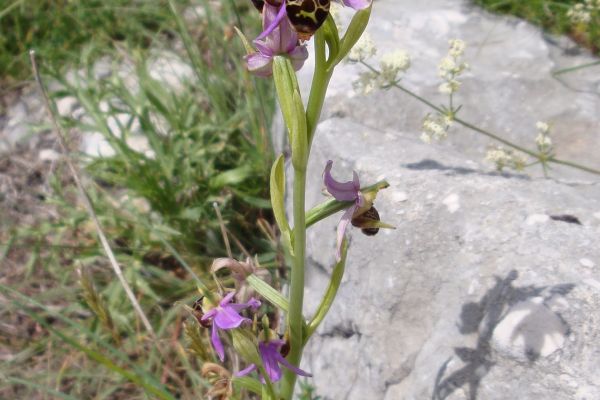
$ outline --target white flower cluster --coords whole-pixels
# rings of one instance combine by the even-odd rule
[[[377,49],[374,43],[369,34],[365,32],[350,51],[347,57],[347,61],[354,63],[364,61],[372,57],[377,53]]]
[[[447,138],[448,131],[451,126],[453,122],[451,118],[447,116],[439,114],[432,115],[428,114],[425,118],[422,125],[423,132],[421,136],[421,140],[428,144],[435,140],[442,140]]]
[[[501,146],[500,146],[489,149],[486,155],[486,160],[494,163],[498,171],[502,171],[504,168],[508,167],[519,171],[523,169],[526,165],[526,161],[520,154],[516,154],[513,150],[504,148]]]
[[[449,49],[448,53],[441,61],[438,66],[438,75],[446,81],[439,86],[439,91],[444,94],[453,94],[460,88],[461,83],[457,78],[470,66],[462,60],[466,46],[464,41],[457,39],[449,40]]]
[[[380,84],[390,84],[396,82],[399,74],[406,72],[410,68],[411,62],[410,58],[407,52],[402,50],[396,50],[396,51],[383,55],[380,61]]]
[[[592,20],[594,14],[600,15],[600,0],[584,0],[583,2],[575,4],[568,10],[567,15],[573,23],[589,24]]]
[[[363,94],[367,94],[378,88],[386,88],[399,81],[399,75],[407,71],[411,64],[410,58],[407,52],[401,50],[397,50],[390,53],[384,54],[381,58],[379,71],[370,70],[359,74],[359,78],[353,84],[355,90]],[[377,50],[372,40],[366,32],[348,54],[347,61],[351,63],[365,62],[376,54]]]
[[[535,139],[538,149],[541,153],[550,154],[553,148],[552,146],[553,144],[551,139],[549,136],[550,130],[550,126],[547,122],[538,121],[536,124],[536,128],[538,133]]]

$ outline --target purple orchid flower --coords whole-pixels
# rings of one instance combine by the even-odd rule
[[[276,382],[280,380],[282,376],[282,372],[280,364],[287,368],[296,374],[301,376],[312,377],[312,374],[302,370],[289,363],[281,354],[281,347],[285,344],[285,340],[271,340],[267,342],[259,342],[259,351],[263,364],[265,370],[271,382]],[[252,364],[235,374],[238,376],[243,376],[248,374],[257,369],[256,364]],[[261,380],[264,384],[264,377],[261,377]]]
[[[249,318],[242,317],[239,312],[247,308],[255,310],[259,308],[261,303],[252,297],[247,303],[237,304],[229,304],[235,295],[235,292],[229,292],[220,302],[218,306],[212,309],[202,316],[201,321],[206,321],[212,318],[212,323],[211,340],[214,348],[220,360],[223,362],[225,358],[223,345],[219,337],[219,329],[228,330],[240,327],[242,323],[251,322]]]
[[[355,203],[345,211],[337,227],[337,244],[336,257],[338,261],[341,259],[341,250],[344,237],[347,228],[350,223],[355,212],[360,208],[364,206],[365,202],[364,198],[360,190],[360,183],[357,173],[353,170],[353,181],[341,182],[337,181],[332,177],[331,172],[333,161],[329,160],[326,165],[323,175],[324,184],[328,192],[338,201],[352,201]]]
[[[287,17],[285,3],[284,1],[279,9],[267,3],[264,4],[262,13],[263,17],[263,27],[264,31],[253,41],[258,51],[249,55],[245,56],[247,67],[250,72],[262,77],[268,77],[272,75],[272,67],[273,57],[277,55],[288,55],[295,70],[299,70],[303,65],[308,56],[308,52],[305,46],[299,43],[298,36]]]
[[[346,6],[350,7],[356,10],[359,10],[367,8],[371,5],[372,1],[373,0],[337,0],[337,2],[341,2],[342,3]]]

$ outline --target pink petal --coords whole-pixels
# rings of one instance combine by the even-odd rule
[[[217,310],[215,307],[204,314],[201,319],[203,321],[205,321],[213,317],[217,314]]]
[[[302,45],[297,45],[289,54],[290,58],[295,71],[297,71],[301,69],[309,55],[306,46]]]
[[[254,310],[258,309],[260,307],[261,303],[260,301],[253,298],[251,298],[247,303],[237,304],[229,304],[228,307],[233,309],[238,312],[239,312],[247,308],[250,308]]]
[[[276,354],[280,354],[279,353],[276,346],[274,350],[273,347],[269,345],[262,345],[261,343],[260,347],[263,365],[267,374],[272,382],[276,382],[280,380],[282,375],[282,372],[279,366]]]
[[[337,230],[337,237],[336,256],[336,260],[339,261],[341,260],[341,256],[342,246],[345,234],[346,231],[351,221],[352,217],[354,213],[357,210],[358,206],[356,204],[346,210],[343,215],[338,225]]]
[[[312,377],[312,374],[302,370],[299,368],[291,364],[279,353],[278,352],[276,356],[277,361],[297,375],[299,375],[307,377]]]
[[[371,5],[371,0],[343,0],[344,5],[345,5],[354,9],[357,10],[365,9]]]
[[[232,329],[237,328],[244,322],[250,320],[239,315],[236,310],[229,306],[225,306],[218,312],[213,321],[213,325],[216,324],[219,328],[224,329]]]
[[[353,172],[353,181],[343,182],[336,181],[331,174],[331,170],[333,165],[333,161],[329,160],[326,165],[323,176],[324,183],[329,193],[338,201],[356,201],[359,197],[359,193],[360,185],[357,174]]]
[[[261,40],[265,38],[269,35],[280,25],[282,20],[287,17],[285,4],[282,4],[278,12],[277,11],[276,7],[270,5],[266,3],[263,9],[263,25],[264,31],[254,40]]]
[[[263,77],[268,77],[272,75],[272,57],[264,55],[258,52],[250,55],[245,56],[247,67],[250,72],[258,76]]]
[[[221,362],[223,362],[225,358],[223,346],[218,334],[218,330],[215,323],[213,321],[211,336],[211,340],[214,348]]]
[[[224,307],[228,305],[231,301],[235,295],[235,292],[229,292],[219,303],[221,307]]]
[[[257,368],[255,364],[250,364],[249,366],[244,369],[239,371],[240,372],[235,373],[235,376],[239,377],[247,375],[257,369]]]

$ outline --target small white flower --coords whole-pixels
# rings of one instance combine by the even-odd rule
[[[348,61],[353,62],[359,62],[364,61],[375,55],[377,51],[376,47],[373,41],[368,33],[364,33],[349,53],[347,57]]]
[[[552,146],[552,141],[550,137],[541,133],[539,133],[536,137],[535,141],[539,148],[548,148]]]
[[[433,140],[442,140],[447,138],[449,129],[453,123],[452,119],[447,116],[439,114],[434,115],[428,114],[425,118],[422,125],[423,132],[421,138],[425,143],[429,143]]]
[[[406,72],[412,63],[407,52],[402,50],[398,50],[393,52],[384,54],[381,59],[380,64],[381,75],[380,76],[380,85],[383,86],[397,81],[398,75],[402,72]]]
[[[359,79],[353,82],[353,87],[356,92],[360,93],[365,95],[370,93],[379,86],[379,76],[373,72],[369,71],[367,72],[363,72],[359,74]]]
[[[453,39],[449,41],[450,48],[449,53],[449,55],[455,58],[457,58],[463,55],[466,47],[466,43],[463,41],[459,39]]]
[[[461,84],[461,82],[455,79],[452,79],[448,81],[441,84],[438,89],[440,93],[449,95],[454,93],[457,92]]]
[[[539,132],[543,134],[547,134],[549,132],[550,128],[548,123],[540,121],[539,120],[536,124],[536,128]]]
[[[494,148],[489,149],[486,155],[486,160],[491,162],[495,164],[497,170],[501,172],[504,168],[508,167],[512,168],[516,170],[521,170],[525,167],[526,161],[521,155],[517,154],[512,150],[503,148],[502,145]]]

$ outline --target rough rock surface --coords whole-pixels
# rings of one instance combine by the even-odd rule
[[[349,179],[354,168],[366,184],[386,176],[392,187],[380,193],[376,205],[384,221],[397,225],[397,231],[381,231],[376,237],[366,237],[354,229],[346,275],[334,306],[308,348],[304,366],[314,373],[318,393],[332,399],[581,399],[600,399],[600,379],[596,373],[600,349],[600,199],[587,196],[578,186],[524,176],[488,173],[453,150],[425,145],[416,140],[374,130],[347,119],[330,118],[320,125],[310,168],[309,205],[322,201],[320,175],[327,158],[334,158],[334,175],[340,179]],[[306,295],[308,309],[313,309],[326,286],[333,262],[336,216],[312,228],[308,236],[310,261]],[[580,224],[565,221],[564,215],[576,217]]]
[[[598,61],[567,38],[548,36],[534,26],[520,19],[492,15],[464,0],[433,0],[427,1],[377,0],[374,5],[373,18],[367,30],[377,45],[379,55],[398,49],[406,50],[411,57],[412,65],[401,83],[436,104],[447,104],[447,97],[438,93],[440,82],[437,66],[448,50],[448,40],[458,38],[467,41],[465,59],[471,67],[461,79],[462,85],[456,97],[455,104],[462,104],[460,117],[531,149],[535,149],[536,121],[550,122],[558,157],[575,161],[600,169],[600,158],[597,151],[600,138],[600,65],[553,77],[552,71]],[[345,65],[337,69],[329,91],[324,116],[348,116],[368,126],[385,132],[420,137],[423,118],[432,110],[397,90],[377,91],[365,98],[354,93],[352,83],[364,68],[354,65]],[[457,125],[451,128],[449,139],[443,144],[459,149],[463,154],[476,160],[482,160],[489,145],[495,144],[486,138]],[[553,176],[587,179],[589,175],[569,169],[557,167]],[[305,89],[310,80],[311,68],[301,70]],[[539,168],[531,173],[539,174]]]
[[[313,373],[318,394],[328,399],[382,399],[387,400],[456,399],[600,399],[600,379],[597,373],[600,348],[600,186],[596,177],[558,169],[553,173],[564,180],[549,180],[517,174],[497,174],[490,166],[470,160],[481,160],[488,142],[464,130],[455,131],[448,144],[426,145],[419,141],[421,120],[428,110],[401,93],[391,91],[347,98],[358,67],[346,65],[335,75],[323,120],[319,127],[311,157],[307,201],[309,207],[323,200],[320,177],[327,158],[334,160],[333,175],[343,181],[356,169],[365,185],[386,177],[392,187],[380,193],[376,205],[383,220],[398,227],[369,238],[354,228],[345,277],[333,308],[308,346],[302,366]],[[377,0],[370,31],[381,52],[400,46],[413,54],[413,65],[404,82],[429,98],[437,94],[436,64],[446,51],[447,40],[459,36],[471,44],[467,56],[472,68],[459,94],[466,118],[532,146],[537,119],[553,122],[560,156],[600,166],[597,156],[600,117],[599,76],[596,69],[565,76],[566,85],[551,77],[551,70],[591,60],[587,55],[568,55],[536,29],[518,20],[495,17],[458,1],[417,2]],[[307,309],[314,310],[326,286],[334,260],[335,228],[339,215],[315,225],[308,233]],[[303,70],[304,82],[311,71]]]

